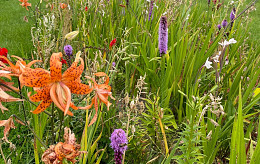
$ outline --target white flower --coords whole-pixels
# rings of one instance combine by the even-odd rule
[[[154,6],[158,9],[158,7],[154,2]]]
[[[163,15],[167,15],[167,12],[164,12]]]
[[[219,56],[221,55],[216,55],[216,56],[212,58],[216,64],[217,63],[219,62]]]
[[[230,44],[229,43],[226,39],[224,42],[220,43],[219,44],[224,47]]]
[[[186,18],[186,20],[188,20],[190,15],[189,13]]]
[[[229,40],[229,44],[234,44],[238,42],[233,38]]]
[[[234,2],[235,1],[231,1],[230,4],[233,4]]]
[[[208,69],[212,68],[211,64],[213,63],[208,60],[209,59],[208,57],[204,65],[207,69]]]
[[[146,1],[150,3],[152,1],[148,0]]]
[[[238,42],[233,38],[228,41],[226,39],[224,42],[220,43],[218,43],[224,47],[230,44],[234,44]]]

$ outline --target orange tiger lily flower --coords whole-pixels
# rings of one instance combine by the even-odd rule
[[[94,74],[96,76],[101,77],[105,76],[106,78],[105,82],[102,84],[98,84],[95,80],[94,78],[91,78],[87,76],[87,78],[93,81],[94,85],[95,96],[92,99],[91,104],[85,107],[79,107],[79,109],[83,109],[87,110],[91,108],[94,104],[95,111],[95,114],[89,125],[89,126],[93,124],[96,120],[97,119],[98,105],[98,99],[102,102],[107,106],[107,110],[109,110],[109,106],[112,104],[108,101],[108,97],[109,95],[112,99],[116,99],[112,96],[111,87],[107,84],[109,83],[109,79],[108,75],[103,72],[99,72]]]
[[[26,8],[26,10],[30,10],[26,7],[31,6],[31,3],[28,3],[28,0],[18,0],[23,3],[20,4],[21,6]]]
[[[12,144],[10,143],[12,142],[8,141],[7,136],[11,128],[15,129],[16,128],[14,124],[13,117],[14,116],[10,116],[8,120],[0,120],[0,127],[3,126],[5,127],[4,132],[4,139],[6,142]],[[17,122],[23,125],[24,125],[22,122],[16,119],[15,119]]]
[[[10,91],[9,89],[4,87],[5,86],[0,85],[0,108],[2,111],[3,114],[4,112],[4,110],[8,110],[7,108],[3,106],[1,102],[8,102],[19,101],[23,101],[22,99],[16,98],[11,96],[4,91]],[[12,86],[14,84],[11,82],[5,82],[4,80],[0,79],[0,83],[5,85],[16,91],[18,91],[20,90]],[[10,72],[2,70],[0,70],[0,77],[5,77],[11,80],[11,76]]]
[[[69,111],[69,107],[71,107],[75,110],[79,109],[71,103],[71,93],[84,95],[90,93],[93,89],[89,87],[89,85],[84,84],[80,83],[79,79],[84,69],[84,60],[80,57],[80,53],[77,54],[75,60],[72,64],[70,68],[68,68],[62,75],[62,64],[60,60],[62,56],[61,52],[58,53],[53,53],[50,59],[50,72],[45,70],[41,68],[32,69],[28,67],[21,67],[23,72],[19,78],[22,84],[29,87],[40,87],[35,95],[31,96],[29,95],[31,101],[36,102],[42,101],[36,109],[31,113],[37,114],[42,112],[53,102],[57,107],[63,111],[65,116],[67,114],[73,116],[73,114]],[[81,65],[78,66],[79,60]]]
[[[24,67],[30,67],[37,62],[41,62],[41,60],[34,60],[30,62],[27,65],[26,63],[23,59],[17,56],[14,55],[10,56],[15,58],[18,59],[18,60],[15,65],[8,59],[4,56],[0,56],[0,58],[4,59],[10,66],[11,67],[6,66],[4,63],[0,62],[0,67],[2,70],[9,71],[13,74],[12,75],[18,76],[21,75],[22,72],[20,66],[22,65]]]
[[[62,163],[63,159],[66,159],[74,164],[76,162],[78,162],[74,159],[77,157],[81,154],[87,152],[82,151],[78,151],[80,150],[80,145],[76,143],[76,141],[75,134],[71,132],[71,130],[70,129],[66,127],[64,130],[64,138],[65,142],[60,142],[56,145],[51,145],[50,148],[45,151],[42,156],[42,161],[46,164],[55,164]]]

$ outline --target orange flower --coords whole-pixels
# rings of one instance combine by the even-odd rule
[[[21,6],[26,8],[26,10],[30,10],[26,7],[31,6],[31,3],[28,3],[28,0],[18,0],[23,3],[20,4]]]
[[[19,101],[23,101],[22,99],[16,98],[9,95],[4,91],[10,91],[10,90],[1,85],[0,84],[0,108],[2,111],[3,114],[4,112],[4,110],[9,110],[1,104],[1,102],[8,102]],[[12,86],[14,84],[11,82],[5,82],[4,80],[0,79],[0,83],[5,85],[9,87],[14,90],[18,91],[20,90]],[[11,79],[11,77],[9,77],[13,74],[10,74],[10,72],[2,70],[0,70],[0,77],[5,77],[9,79]]]
[[[68,5],[64,3],[60,3],[60,8],[63,9],[67,8]]]
[[[80,53],[77,54],[76,58],[71,67],[66,70],[62,76],[62,64],[60,61],[62,54],[61,52],[58,53],[53,53],[50,59],[50,72],[45,70],[41,68],[32,69],[28,67],[21,67],[23,72],[19,78],[20,82],[26,86],[33,87],[40,87],[35,95],[31,96],[29,95],[31,101],[36,102],[43,101],[39,105],[33,112],[35,114],[41,113],[53,102],[57,107],[63,111],[65,116],[67,114],[73,116],[73,115],[69,110],[69,106],[76,110],[78,109],[71,101],[71,93],[84,95],[89,93],[93,90],[87,85],[80,83],[80,77],[84,69],[84,63],[83,59],[79,56]],[[81,64],[77,66],[80,60]]]
[[[12,142],[8,141],[7,136],[11,128],[15,129],[16,127],[14,125],[13,116],[12,116],[7,120],[0,120],[0,126],[4,126],[5,127],[4,132],[4,138],[6,142],[12,144],[10,143]],[[24,125],[22,122],[17,120],[17,122],[23,125]]]
[[[18,59],[18,60],[15,65],[7,59],[8,58],[4,56],[0,56],[0,58],[4,59],[10,66],[11,67],[9,67],[4,64],[3,65],[0,61],[0,67],[2,70],[9,71],[14,75],[17,76],[21,75],[22,72],[20,66],[22,65],[24,67],[30,67],[37,62],[41,62],[41,60],[34,60],[30,62],[27,65],[26,63],[23,59],[17,56],[14,55],[10,56]]]
[[[103,72],[99,72],[93,75],[100,77],[105,76],[106,78],[105,82],[103,84],[99,84],[95,81],[96,80],[87,76],[87,78],[92,80],[94,84],[94,87],[95,95],[92,99],[92,100],[91,104],[85,107],[79,107],[79,109],[89,109],[94,105],[95,110],[95,114],[89,125],[89,126],[93,124],[96,120],[97,119],[98,105],[98,99],[102,102],[107,106],[107,110],[109,110],[109,106],[112,104],[108,101],[108,96],[109,96],[113,99],[115,98],[112,96],[111,87],[108,85],[109,81],[109,77]]]
[[[70,129],[66,127],[64,130],[64,138],[65,142],[60,142],[56,145],[51,145],[49,149],[46,150],[42,156],[42,161],[46,164],[52,164],[56,163],[57,164],[63,161],[64,158],[74,163],[77,161],[74,159],[82,153],[86,153],[87,152],[80,151],[80,145],[76,143],[76,139],[74,133],[72,133]]]

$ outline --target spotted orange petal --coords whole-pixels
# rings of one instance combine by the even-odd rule
[[[43,87],[49,84],[51,80],[50,74],[45,70],[41,68],[32,69],[30,68],[24,67],[26,68],[22,68],[22,72],[23,72],[19,77],[20,82],[24,85],[31,87]]]
[[[37,93],[32,96],[30,96],[31,92],[28,93],[28,96],[30,100],[34,102],[38,102],[44,100],[50,99],[50,87],[52,86],[47,86],[39,90],[37,90]]]
[[[77,64],[78,66],[78,61],[73,62],[73,63],[70,68],[69,68],[63,73],[62,78],[65,81],[73,81],[79,78],[82,73],[84,69],[84,62],[82,58],[79,58],[81,62],[81,63],[78,67]]]
[[[46,111],[46,108],[50,106],[52,102],[52,100],[51,99],[47,99],[47,100],[42,101],[34,111],[31,112],[34,114],[38,114],[44,111],[45,109]]]
[[[69,88],[71,92],[71,93],[84,95],[87,94],[91,93],[93,89],[94,88],[90,88],[90,86],[85,84],[80,83],[76,81],[72,81],[74,82],[65,83],[65,86],[66,84]]]
[[[62,67],[62,63],[60,61],[61,56],[62,58],[62,53],[60,52],[58,53],[53,53],[50,59],[50,73],[52,81],[60,81],[62,77],[62,71],[61,73]]]

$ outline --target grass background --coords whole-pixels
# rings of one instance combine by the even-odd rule
[[[1,8],[0,13],[0,47],[4,47],[8,49],[9,54],[13,55],[22,56],[26,55],[30,56],[33,47],[31,40],[31,28],[34,24],[34,21],[31,16],[34,15],[30,9],[29,13],[25,8],[22,8],[19,4],[21,3],[17,0],[0,0],[0,4]],[[252,41],[259,42],[260,35],[259,30],[260,32],[260,12],[259,10],[260,4],[258,0],[255,7],[258,9],[253,11],[249,14],[249,18],[252,20],[251,25],[249,29],[252,35]],[[207,0],[199,0],[198,2],[205,8],[207,8]],[[40,0],[28,0],[32,5],[32,7],[36,5]],[[239,9],[244,9],[251,0],[246,0],[244,6]],[[27,17],[29,21],[27,22],[24,21],[24,16],[28,16]],[[227,4],[232,0],[225,0],[224,3]],[[233,0],[236,1],[238,0]],[[242,11],[237,11],[240,12]]]

